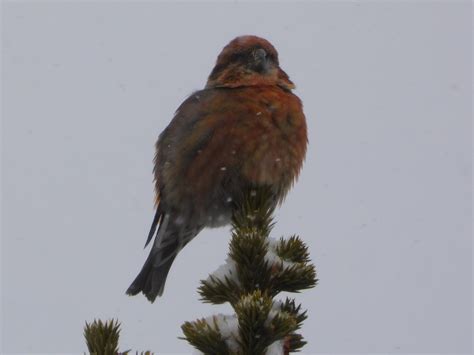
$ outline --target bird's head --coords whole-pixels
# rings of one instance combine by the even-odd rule
[[[222,51],[217,58],[216,64],[210,75],[206,86],[207,88],[222,87],[233,87],[263,85],[277,85],[285,89],[290,90],[295,87],[287,75],[279,66],[278,53],[271,43],[264,39],[254,36],[240,36],[231,41]]]

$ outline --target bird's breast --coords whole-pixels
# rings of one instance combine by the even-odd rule
[[[267,185],[274,186],[279,195],[279,200],[283,197],[299,173],[305,155],[307,142],[305,119],[300,101],[294,94],[276,87],[253,87],[199,92],[199,101],[191,98],[188,104],[184,103],[162,139],[161,149],[165,152],[160,156],[158,182],[162,187],[162,198],[171,197],[173,203],[190,206],[194,209],[204,211],[203,216],[212,219],[207,223],[217,226],[228,222],[231,203],[244,187],[251,185]]]

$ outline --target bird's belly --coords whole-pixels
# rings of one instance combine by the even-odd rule
[[[203,224],[211,228],[215,228],[224,226],[230,224],[232,215],[232,210],[231,206],[224,206],[220,203],[216,203],[211,206],[208,212],[203,217],[204,219]]]

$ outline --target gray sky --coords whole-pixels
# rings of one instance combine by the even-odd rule
[[[221,48],[237,35],[254,34],[269,39],[279,51],[281,64],[298,87],[296,92],[304,102],[309,128],[309,151],[300,179],[278,212],[274,236],[299,234],[308,244],[321,281],[316,288],[295,296],[310,313],[301,332],[309,342],[304,350],[308,353],[420,353],[471,353],[472,302],[471,225],[471,6],[469,1],[234,3],[80,2],[2,2],[2,255],[1,259],[2,353],[78,353],[85,350],[81,329],[87,319],[117,317],[122,323],[121,349],[153,350],[161,354],[192,352],[190,345],[176,338],[182,335],[179,327],[184,321],[231,311],[230,307],[200,304],[195,288],[225,259],[229,237],[228,229],[204,230],[177,258],[169,277],[164,297],[151,306],[144,297],[131,298],[123,294],[149,253],[142,249],[153,214],[152,161],[155,141],[182,100],[194,90],[202,88]]]

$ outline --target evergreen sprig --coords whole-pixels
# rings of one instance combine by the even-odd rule
[[[280,304],[280,310],[287,312],[293,316],[296,322],[296,325],[294,331],[290,332],[285,339],[285,347],[288,352],[295,352],[301,349],[307,342],[303,340],[303,336],[295,332],[300,329],[304,320],[307,319],[307,312],[301,310],[301,305],[296,305],[295,300],[287,298],[284,303]]]
[[[277,254],[283,259],[290,262],[301,263],[309,263],[310,261],[309,252],[307,247],[299,237],[294,235],[287,239],[280,238],[279,243],[276,249]]]
[[[89,353],[92,355],[129,355],[131,350],[119,352],[118,347],[120,332],[120,323],[114,319],[104,322],[100,320],[95,320],[90,324],[86,322],[84,329],[84,335]],[[146,352],[134,353],[137,355],[153,355],[152,351],[144,351]]]
[[[185,339],[196,348],[205,354],[220,354],[224,355],[231,354],[228,346],[222,336],[219,328],[215,320],[214,321],[212,326],[204,319],[200,319],[193,322],[185,322],[181,327],[185,336]]]
[[[253,293],[243,297],[241,299],[235,306],[235,311],[239,321],[239,333],[240,337],[239,344],[243,354],[263,354],[266,348],[273,342],[273,338],[270,337],[268,325],[268,317],[272,307],[272,299],[269,297],[264,295],[258,290]]]
[[[272,278],[271,289],[270,293],[274,296],[283,291],[289,292],[298,293],[302,290],[311,288],[315,286],[317,282],[315,269],[313,265],[309,264],[293,264],[285,266],[282,262],[274,266],[274,274]]]
[[[240,283],[240,294],[246,294],[256,289],[265,290],[271,286],[271,270],[267,260],[265,259],[268,249],[268,242],[267,237],[256,230],[234,230],[232,239],[230,245],[229,257],[236,262],[237,276]]]
[[[218,304],[222,304],[228,302],[234,305],[240,298],[240,292],[235,292],[241,288],[235,281],[226,276],[223,281],[222,280],[211,275],[208,280],[201,280],[201,286],[197,289],[202,301],[206,303]]]
[[[295,301],[294,299],[286,298],[285,302],[280,304],[280,309],[294,316],[297,323],[297,327],[296,330],[300,328],[303,322],[303,321],[307,319],[307,312],[301,310],[301,305],[296,305]]]
[[[296,304],[294,299],[287,298],[284,302],[272,301],[276,295],[284,291],[296,293],[315,286],[317,282],[315,266],[311,264],[308,248],[298,236],[293,236],[287,239],[281,238],[277,241],[268,238],[274,225],[272,214],[276,203],[269,188],[251,189],[236,207],[232,221],[232,238],[229,249],[227,269],[224,274],[210,275],[207,280],[200,281],[199,293],[204,302],[219,304],[229,302],[233,308],[238,322],[238,333],[224,338],[217,322],[203,319],[192,322],[186,322],[182,327],[186,340],[205,354],[252,354],[263,355],[271,344],[281,341],[285,354],[300,350],[306,343],[301,335],[297,333],[307,316],[306,311],[302,311],[301,306]],[[233,346],[229,347],[229,338],[232,338]]]
[[[120,331],[120,324],[117,320],[113,319],[110,321],[103,322],[100,320],[95,320],[90,324],[86,322],[84,330],[84,335],[89,353],[95,355],[114,355],[118,353],[118,343]]]
[[[260,187],[258,188],[252,188],[244,193],[243,196],[234,203],[234,212],[232,218],[232,230],[244,232],[251,230],[257,230],[261,236],[268,237],[274,225],[273,218],[273,212],[275,208],[275,203],[272,191],[269,187]]]

